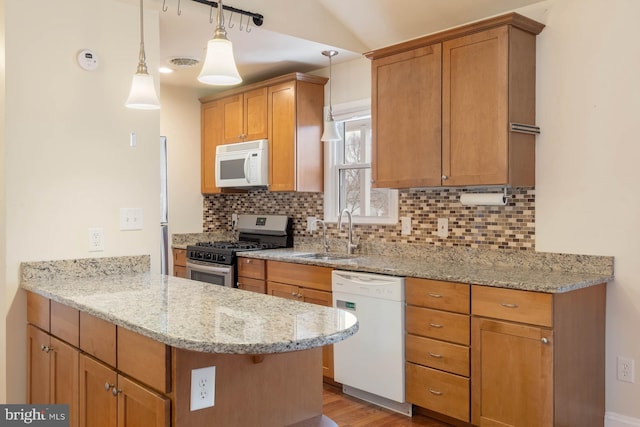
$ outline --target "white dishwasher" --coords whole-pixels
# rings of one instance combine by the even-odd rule
[[[333,307],[349,310],[359,319],[359,330],[355,335],[334,345],[334,380],[343,384],[343,392],[409,416],[413,413],[411,404],[405,402],[404,311],[404,278],[384,275],[333,270],[332,277]]]

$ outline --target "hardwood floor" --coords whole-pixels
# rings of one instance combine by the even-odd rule
[[[399,414],[393,412],[342,393],[340,389],[331,385],[324,384],[323,397],[323,414],[331,419],[340,427],[397,427],[414,426],[445,427],[450,425],[420,415],[416,415],[409,417]]]

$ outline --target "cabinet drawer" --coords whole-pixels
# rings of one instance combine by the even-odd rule
[[[27,292],[27,319],[28,323],[48,332],[50,331],[50,301],[49,299],[32,292]]]
[[[266,281],[262,280],[242,277],[238,277],[238,287],[241,289],[258,293],[266,294],[267,288]]]
[[[465,315],[411,306],[406,306],[406,330],[408,333],[442,340],[465,345],[469,345],[470,341],[470,319],[468,315]]]
[[[432,280],[413,278],[407,278],[405,288],[406,302],[407,304],[460,313],[469,314],[470,310],[470,285],[458,283]]]
[[[464,346],[412,335],[408,334],[405,342],[406,350],[406,361],[415,363],[467,377],[469,376],[470,369],[469,348]]]
[[[406,362],[406,400],[411,403],[436,412],[467,422],[470,418],[470,381],[466,378]]]
[[[309,288],[327,291],[331,291],[331,276],[332,268],[326,267],[291,263],[276,261],[267,261],[267,273],[268,281],[289,284]]]
[[[552,309],[553,305],[552,294],[488,287],[484,286],[472,285],[472,314],[474,315],[506,320],[537,325],[551,327],[553,322]]]
[[[84,312],[80,312],[80,349],[113,367],[116,367],[116,325],[95,317]]]
[[[51,334],[70,344],[75,347],[79,347],[79,312],[78,310],[51,300],[50,311],[51,309]]]
[[[238,275],[241,277],[247,277],[257,279],[265,280],[266,277],[265,272],[265,260],[246,258],[239,258],[238,267]]]
[[[126,329],[119,327],[117,329],[117,366],[118,370],[163,393],[170,393],[170,347],[164,344]]]

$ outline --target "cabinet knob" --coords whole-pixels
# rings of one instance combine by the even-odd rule
[[[53,349],[54,348],[43,344],[41,346],[41,351],[48,353],[52,351]]]
[[[548,338],[544,337],[542,339],[541,337],[541,342],[544,344],[548,344],[549,342]]]
[[[443,181],[448,179],[449,178],[445,175],[442,175],[441,178]]]
[[[292,292],[291,295],[293,297],[297,297],[297,293],[296,292]]]
[[[113,396],[117,396],[120,393],[122,393],[122,389],[117,389],[115,386],[111,389],[112,391]]]
[[[114,388],[114,384],[111,384],[107,382],[106,381],[104,385],[105,391],[109,391],[113,386]]]

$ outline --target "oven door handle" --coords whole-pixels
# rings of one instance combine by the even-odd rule
[[[208,265],[198,264],[190,262],[187,262],[187,267],[193,269],[209,272],[226,273],[230,271],[231,267],[232,266],[226,267],[217,267],[212,265]]]

